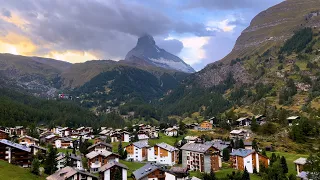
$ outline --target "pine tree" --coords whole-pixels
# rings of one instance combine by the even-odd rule
[[[127,157],[127,152],[128,151],[124,150],[122,155],[122,159],[126,159]]]
[[[271,167],[273,163],[276,162],[277,158],[275,153],[272,153],[270,160],[270,165]]]
[[[242,139],[240,139],[239,142],[239,148],[245,148],[245,147],[244,143]]]
[[[266,151],[264,148],[262,151],[262,155],[267,156]]]
[[[224,150],[223,148],[223,160],[225,161],[229,161],[230,157],[229,151],[226,147]]]
[[[45,173],[48,174],[53,174],[57,169],[57,160],[56,162],[57,155],[57,150],[51,145],[49,145],[48,150],[48,151],[44,164]]]
[[[252,147],[257,153],[259,149],[257,144],[256,140],[253,140],[252,143]]]
[[[254,116],[252,119],[251,125],[251,129],[253,132],[257,132],[259,127],[259,126]]]
[[[119,180],[117,179],[121,180],[122,179],[122,175],[120,170],[118,169],[120,168],[117,168],[114,173],[114,178],[112,179]]]
[[[231,139],[230,144],[231,148],[235,148],[235,144],[233,140],[234,139]]]
[[[123,155],[123,150],[122,145],[122,141],[120,141],[118,147],[118,153],[120,156],[121,158]]]
[[[250,180],[250,176],[245,166],[245,169],[242,175],[242,180]]]
[[[288,173],[288,168],[286,160],[284,156],[282,156],[280,160],[280,161],[283,171],[284,174]]]
[[[34,158],[31,165],[31,173],[38,175],[40,174],[39,167],[40,169],[40,163],[38,159],[36,158]]]

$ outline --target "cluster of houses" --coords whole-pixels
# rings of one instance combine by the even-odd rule
[[[132,178],[136,180],[154,179],[171,180],[181,179],[182,180],[197,180],[197,177],[189,177],[189,171],[197,171],[209,173],[211,171],[217,171],[221,169],[222,165],[223,150],[227,148],[230,153],[230,158],[229,163],[232,168],[239,170],[247,169],[249,173],[253,173],[255,168],[259,173],[261,166],[268,167],[269,163],[269,158],[252,149],[252,142],[248,141],[250,134],[249,130],[243,129],[232,130],[230,133],[230,139],[237,140],[242,139],[244,143],[244,148],[233,149],[230,141],[215,140],[206,141],[196,136],[185,136],[183,143],[178,148],[163,142],[151,145],[148,140],[154,138],[159,138],[159,128],[148,125],[140,124],[134,126],[133,133],[129,133],[128,128],[120,129],[116,129],[101,127],[98,137],[93,135],[93,129],[90,127],[82,127],[75,129],[64,127],[56,127],[51,129],[41,128],[37,128],[40,135],[39,139],[27,135],[27,129],[21,126],[13,128],[0,128],[0,159],[7,161],[23,167],[31,167],[32,156],[41,153],[46,154],[47,149],[39,145],[42,144],[51,144],[57,148],[79,148],[79,141],[89,139],[93,140],[93,145],[87,148],[88,153],[83,155],[58,153],[57,158],[57,171],[46,178],[50,180],[73,179],[100,179],[109,180],[121,177],[126,180],[129,175],[127,166],[119,162],[120,155],[112,152],[112,145],[106,142],[106,138],[110,138],[110,142],[130,142],[123,148],[127,153],[126,161],[131,162],[145,162],[146,164],[132,173]],[[198,124],[188,124],[186,128],[193,128],[201,131],[213,129],[214,124],[212,121],[204,121]],[[306,161],[303,157],[295,161],[297,169],[298,177],[302,179],[308,173],[303,171],[303,166]],[[179,127],[174,126],[163,130],[166,136],[177,136],[179,131]],[[241,126],[250,126],[250,118],[241,118],[236,121]],[[257,122],[262,125],[264,121],[263,116],[256,116]],[[83,166],[83,159],[86,159],[87,165],[87,170]],[[16,142],[6,140],[16,136]],[[176,166],[180,160],[182,164],[181,168]],[[67,158],[72,162],[66,166]],[[289,119],[297,120],[297,117],[290,117]]]

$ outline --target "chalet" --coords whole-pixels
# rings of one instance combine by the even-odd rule
[[[220,155],[222,158],[223,154],[222,155],[223,151],[223,150],[227,148],[231,153],[232,149],[230,145],[230,142],[218,140],[214,141],[208,141],[204,143],[207,144],[212,145],[212,146],[220,151]]]
[[[260,163],[263,163],[265,167],[268,167],[270,160],[269,162],[269,158],[258,153],[253,150],[245,149],[237,149],[230,153],[230,157],[232,165],[232,167],[238,170],[242,170],[242,171],[246,168],[249,173],[253,173],[253,170],[255,167],[258,173],[260,169]]]
[[[56,140],[55,141],[55,147],[58,148],[65,148],[65,149],[69,147],[71,147],[72,149],[73,145],[73,140],[71,138],[65,137],[64,138],[60,138]]]
[[[296,121],[300,119],[300,116],[291,116],[287,118],[287,119],[289,126],[292,126],[294,121]]]
[[[147,133],[141,131],[140,130],[137,134],[139,141],[148,141],[149,137],[147,134]]]
[[[97,143],[92,145],[87,148],[88,150],[88,152],[96,151],[100,151],[105,150],[112,152],[112,145],[104,142],[99,142]]]
[[[58,133],[60,137],[69,137],[71,135],[72,131],[72,129],[68,127],[65,127],[59,130],[61,131]]]
[[[127,160],[132,161],[142,161],[147,159],[148,150],[147,150],[149,146],[147,141],[137,141],[139,142],[135,142],[128,145],[124,148],[127,152]]]
[[[262,125],[266,123],[266,117],[267,116],[263,115],[259,114],[261,115],[257,115],[255,116],[256,122],[260,125]]]
[[[123,180],[127,180],[127,173],[128,167],[125,165],[118,162],[112,162],[107,164],[106,164],[101,167],[99,172],[100,178],[102,180],[115,180],[115,174],[117,171],[121,173],[122,179]]]
[[[122,138],[121,134],[117,132],[112,133],[110,136],[112,144],[114,142],[119,142]]]
[[[53,134],[51,131],[46,131],[42,133],[41,133],[39,137],[40,142],[41,142],[45,143],[46,141],[46,137]]]
[[[187,143],[194,143],[199,140],[199,137],[197,136],[186,136],[185,138],[184,136],[184,141],[185,139]]]
[[[0,159],[3,160],[10,162],[8,163],[13,163],[23,167],[30,167],[32,159],[32,155],[31,150],[30,148],[20,144],[15,143],[5,139],[1,139],[0,142]]]
[[[155,179],[161,180],[165,180],[166,178],[165,170],[163,167],[159,166],[154,163],[147,163],[147,164],[137,170],[132,173],[133,177],[134,180],[157,180]]]
[[[111,138],[111,142],[120,142],[118,141],[126,142],[130,142],[130,134],[128,132],[124,131],[120,132],[121,131],[117,131],[110,136]]]
[[[67,166],[67,167],[61,169],[57,171],[53,174],[47,177],[46,180],[81,180],[99,180],[97,179],[99,178],[94,175],[85,171],[78,170],[78,169]]]
[[[148,148],[148,161],[151,162],[157,162],[158,164],[162,164],[172,166],[177,163],[178,163],[179,150],[176,148],[168,144],[162,142],[157,144],[152,147]]]
[[[99,136],[100,137],[96,137],[94,140],[94,144],[96,144],[100,142],[106,142],[107,137],[105,136]]]
[[[53,144],[54,145],[56,140],[59,138],[59,137],[53,134],[47,136],[43,139],[45,139],[45,143],[49,144]]]
[[[207,172],[207,173],[211,171],[211,170],[215,171],[219,170],[222,166],[222,163],[220,155],[220,150],[214,147],[210,144],[192,143],[187,143],[180,148],[181,151],[182,149],[182,167],[194,171]]]
[[[167,128],[164,133],[165,135],[170,136],[178,136],[178,128],[174,127],[170,128]]]
[[[239,130],[232,130],[230,133],[230,139],[242,139],[244,140],[249,138],[250,137],[250,133],[246,130],[245,129],[241,129]]]
[[[24,136],[23,136],[19,138],[18,139],[19,144],[21,144],[29,147],[31,145],[37,145],[39,144],[39,140],[30,136],[26,136],[28,135]]]
[[[110,136],[111,135],[111,131],[109,129],[106,129],[102,130],[99,134],[99,135],[106,136]]]
[[[88,167],[89,167],[91,172],[98,172],[102,166],[108,163],[115,162],[119,162],[119,155],[117,154],[115,154],[109,151],[103,150],[99,151],[91,151],[90,153],[86,154],[86,158],[88,158]]]
[[[56,166],[58,170],[63,169],[65,167],[66,163],[66,157],[64,153],[58,153],[57,158],[56,156],[57,165],[58,166]]]
[[[294,161],[295,166],[297,173],[297,177],[302,180],[307,180],[307,176],[308,172],[304,171],[304,165],[306,164],[307,160],[306,158],[298,158],[298,159]]]
[[[210,122],[208,121],[204,121],[200,123],[198,127],[198,130],[211,130],[213,126],[214,125]]]
[[[22,126],[17,126],[13,128],[10,128],[10,135],[16,135],[20,137],[21,136],[27,135],[26,134],[27,130]]]
[[[251,119],[248,117],[243,117],[236,120],[238,126],[250,126],[251,124]]]
[[[0,130],[0,139],[8,139],[9,137],[9,133],[4,130]]]
[[[82,159],[80,155],[70,154],[69,157],[71,161],[72,165],[72,167],[73,167],[79,170],[83,170]]]
[[[80,134],[81,133],[92,133],[93,131],[92,127],[82,127],[78,128],[74,131]]]
[[[189,173],[187,168],[179,167],[172,167],[170,170],[165,172],[166,178],[166,179],[171,180],[171,179],[174,180],[189,180]]]

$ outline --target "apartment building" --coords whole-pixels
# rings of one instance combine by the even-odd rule
[[[13,163],[23,167],[30,167],[32,159],[32,155],[31,150],[30,148],[25,146],[25,145],[18,144],[5,139],[1,139],[0,142],[0,159],[3,160],[10,162],[8,163]]]
[[[168,144],[162,142],[157,144],[152,147],[148,148],[148,161],[151,161],[159,163],[157,164],[162,164],[172,166],[177,163],[178,163],[179,157],[179,150],[176,148]]]
[[[115,175],[117,171],[121,173],[122,179],[123,180],[127,180],[127,173],[128,167],[125,165],[118,162],[113,162],[106,164],[103,166],[101,168],[99,172],[100,178],[102,180],[116,180]]]
[[[222,163],[220,155],[220,150],[216,148],[211,144],[193,143],[187,143],[180,148],[181,151],[182,149],[182,167],[187,168],[192,171],[208,172],[212,171],[211,170],[215,171],[219,170],[222,166]]]
[[[148,151],[149,146],[147,141],[137,141],[139,142],[135,142],[128,145],[124,148],[127,152],[127,160],[132,161],[142,161],[147,159]]]
[[[92,145],[87,148],[89,152],[95,151],[99,151],[106,150],[112,152],[112,145],[104,142],[99,142],[97,143]]]
[[[253,173],[253,169],[256,168],[257,172],[259,172],[261,164],[262,164],[266,167],[268,167],[270,162],[269,158],[258,153],[251,149],[237,149],[230,153],[230,160],[234,169],[243,170],[246,168],[249,173]]]
[[[115,162],[119,162],[119,158],[120,156],[109,151],[103,150],[101,151],[93,151],[87,154],[86,153],[86,158],[88,158],[88,167],[89,167],[91,172],[98,172],[102,166],[108,163]]]

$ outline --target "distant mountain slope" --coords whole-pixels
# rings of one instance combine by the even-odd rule
[[[232,52],[227,55],[226,57],[219,61],[208,65],[202,70],[196,74],[196,81],[201,85],[207,87],[211,87],[220,83],[226,78],[228,73],[232,73],[237,82],[245,84],[252,83],[255,77],[248,69],[248,65],[244,66],[243,65],[234,63],[235,61],[246,60],[254,61],[253,59],[262,54],[269,49],[275,50],[280,48],[284,42],[292,36],[294,32],[304,27],[319,27],[320,23],[320,16],[312,13],[319,11],[320,1],[316,0],[287,0],[283,2],[259,13],[251,22],[249,27],[244,30],[238,38]],[[232,62],[233,59],[233,66],[229,66]]]
[[[43,96],[52,96],[57,90],[57,88],[60,88],[60,73],[64,70],[68,69],[72,65],[66,62],[43,58],[22,56],[15,55],[9,54],[0,54],[0,73],[3,77],[7,79],[8,84],[14,85],[20,87],[38,95]]]
[[[127,54],[125,58],[126,61],[135,61],[136,59],[135,57],[145,61],[145,63],[159,67],[161,67],[167,69],[171,69],[189,73],[192,73],[196,71],[190,66],[191,65],[186,64],[183,60],[176,56],[158,47],[155,42],[152,36],[148,35],[144,35],[138,39],[137,45],[130,51]]]
[[[320,1],[316,0],[287,0],[260,13],[253,19],[249,27],[244,30],[239,37],[231,53],[221,60],[208,65],[200,71],[189,76],[187,80],[180,87],[164,98],[164,102],[170,102],[170,99],[175,99],[175,106],[180,108],[180,113],[184,111],[189,111],[189,113],[196,111],[203,111],[196,108],[183,107],[186,102],[201,98],[209,93],[219,93],[235,107],[233,108],[245,109],[244,113],[264,113],[269,110],[269,114],[275,114],[277,109],[282,108],[299,113],[315,114],[313,112],[319,109],[320,90],[319,86],[320,78],[320,57],[319,53],[320,47]],[[198,105],[207,111],[207,108],[212,108],[209,102],[203,101]],[[221,91],[218,87],[226,84],[232,78],[232,83]],[[202,94],[198,94],[192,90],[198,88],[205,92]],[[169,107],[166,103],[163,107]],[[181,95],[181,91],[186,95]]]

